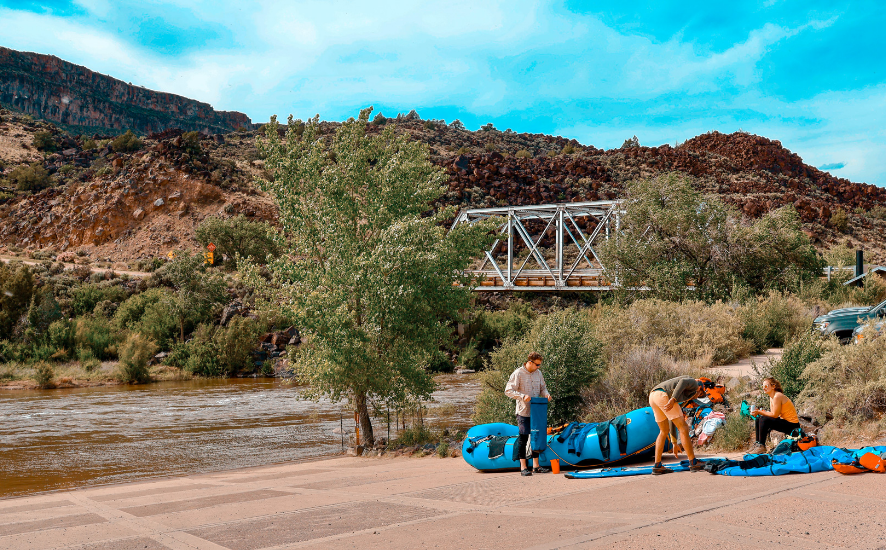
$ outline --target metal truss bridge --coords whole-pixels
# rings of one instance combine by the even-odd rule
[[[609,290],[617,286],[617,281],[611,281],[594,247],[619,234],[621,217],[624,213],[622,201],[614,200],[465,210],[459,213],[452,226],[493,217],[507,219],[501,228],[502,235],[475,265],[465,273],[485,277],[475,291],[598,291]]]

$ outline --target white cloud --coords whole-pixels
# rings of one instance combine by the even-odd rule
[[[0,8],[0,41],[8,47],[51,54],[125,81],[211,103],[215,108],[243,111],[259,122],[272,114],[342,118],[373,102],[404,107],[453,106],[477,117],[506,117],[515,112],[544,112],[559,123],[562,134],[599,146],[615,147],[635,133],[644,144],[674,143],[712,129],[728,132],[740,128],[780,140],[813,165],[847,161],[840,176],[883,183],[886,92],[881,88],[819,95],[807,101],[787,102],[774,99],[760,89],[757,67],[771,49],[787,47],[798,36],[825,30],[837,20],[812,21],[800,26],[761,25],[718,54],[701,51],[683,31],[664,43],[609,27],[593,16],[572,14],[539,0],[426,2],[413,0],[361,3],[341,0],[237,3],[205,0],[152,3],[140,8],[178,13],[227,30],[228,43],[191,50],[175,58],[149,51],[118,31],[113,21],[139,19],[139,7],[100,0],[76,0],[91,17],[61,17]],[[602,112],[598,104],[614,106],[611,113]],[[534,131],[538,128],[513,128],[519,131]]]

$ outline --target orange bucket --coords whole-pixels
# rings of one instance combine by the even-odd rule
[[[551,469],[552,473],[556,474],[560,474],[560,470],[559,459],[552,459],[550,462]]]

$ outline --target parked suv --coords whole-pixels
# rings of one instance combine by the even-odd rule
[[[886,320],[882,320],[884,321],[872,322],[860,325],[853,331],[852,338],[852,343],[856,344],[860,344],[869,339],[882,335],[886,330]]]
[[[886,318],[886,301],[869,308],[861,309],[852,308],[841,310],[835,310],[827,314],[816,318],[814,322],[814,329],[823,336],[836,336],[844,345],[852,340],[853,332],[859,325],[869,322],[878,321]]]

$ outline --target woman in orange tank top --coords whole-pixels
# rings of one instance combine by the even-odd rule
[[[755,419],[756,443],[749,453],[761,454],[767,452],[765,444],[770,432],[774,430],[787,434],[800,428],[799,419],[794,404],[783,392],[780,383],[775,379],[770,377],[764,379],[762,389],[770,397],[770,411],[759,409],[754,410],[750,413]]]

